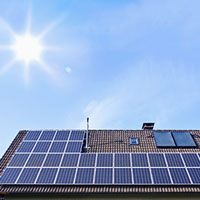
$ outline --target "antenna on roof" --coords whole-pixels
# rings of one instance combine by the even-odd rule
[[[87,125],[86,138],[86,150],[88,147],[88,138],[89,124],[89,117],[87,117]]]

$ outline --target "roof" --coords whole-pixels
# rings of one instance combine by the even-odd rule
[[[86,153],[104,153],[102,152],[111,153],[165,153],[200,153],[200,130],[89,130],[89,148]],[[75,194],[87,193],[94,194],[99,193],[103,194],[108,193],[171,193],[200,193],[200,185],[8,185],[2,184],[4,185],[0,185],[0,194],[9,193],[13,194],[26,193],[37,193],[44,194],[48,193],[71,194]],[[197,144],[197,148],[157,148],[156,145],[153,134],[153,131],[169,131],[180,132],[185,131],[190,132],[193,137],[194,137]],[[19,146],[22,141],[27,134],[28,131],[24,130],[19,132],[4,155],[0,161],[0,175],[1,175]],[[129,145],[129,139],[130,137],[139,138],[139,145]]]

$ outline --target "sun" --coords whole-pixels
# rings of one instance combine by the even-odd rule
[[[29,32],[24,35],[16,35],[15,38],[15,42],[11,47],[11,49],[15,52],[16,60],[22,60],[27,65],[32,61],[37,61],[39,62],[41,58],[41,54],[44,49],[44,48],[41,43],[39,38],[32,36]]]

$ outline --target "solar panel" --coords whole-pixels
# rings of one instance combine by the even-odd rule
[[[189,132],[172,132],[172,134],[176,143],[177,146],[180,147],[196,147],[196,143],[194,142],[193,138]]]
[[[78,162],[79,154],[65,154],[63,158],[61,166],[64,167],[76,167]]]
[[[50,152],[64,152],[65,147],[67,143],[65,142],[53,142],[50,149]]]
[[[193,183],[194,184],[200,184],[200,168],[188,168],[188,171],[190,176]]]
[[[150,153],[149,156],[150,166],[153,167],[165,167],[166,165],[165,160],[163,154],[155,153],[156,154]]]
[[[60,163],[62,156],[62,154],[48,154],[45,161],[44,166],[47,167],[58,167]]]
[[[170,168],[169,171],[170,169],[171,176],[174,184],[189,184],[190,182],[190,181],[187,174],[186,170],[183,168]]]
[[[28,158],[29,154],[15,154],[10,163],[9,166],[23,167],[25,163]]]
[[[131,166],[130,163],[130,154],[115,154],[115,158],[114,156],[115,162],[115,167],[130,167]]]
[[[165,168],[153,168],[151,169],[153,178],[155,184],[171,184],[170,178],[168,172],[169,171]]]
[[[131,154],[132,160],[132,166],[135,167],[148,167],[148,163],[147,156],[148,155],[139,153],[137,154]]]
[[[83,140],[84,138],[85,131],[72,131],[70,137],[69,141],[70,140]]]
[[[28,132],[25,138],[23,139],[26,140],[37,140],[39,137],[41,133],[41,131],[28,131]]]
[[[76,179],[75,183],[78,184],[91,184],[93,183],[94,169],[95,168],[78,168]]]
[[[147,168],[133,168],[133,175],[134,183],[137,184],[152,184],[150,173],[149,169]]]
[[[111,168],[97,168],[96,171],[95,180],[95,184],[112,184],[112,177],[113,169]]]
[[[131,168],[115,168],[114,171],[114,183],[117,184],[130,184],[132,183]]]
[[[188,153],[186,154],[182,154],[184,161],[187,167],[200,167],[200,161],[197,155],[197,154]]]
[[[75,173],[76,172],[76,168],[60,168],[56,181],[57,184],[73,184]]]
[[[17,151],[18,152],[31,152],[34,147],[35,143],[36,142],[22,142]]]
[[[97,167],[112,167],[113,165],[113,154],[108,154],[110,153],[106,154],[98,154],[97,161]]]
[[[60,130],[59,132],[58,130],[54,139],[56,141],[60,140],[67,141],[69,136],[70,132],[69,130],[65,131],[66,130]]]
[[[38,142],[35,147],[33,151],[34,152],[48,152],[48,150],[50,146],[51,142]]]
[[[4,172],[0,178],[0,183],[3,184],[14,184],[17,179],[17,178],[20,173],[21,172],[22,168],[7,168]]]
[[[81,152],[82,148],[82,142],[68,142],[66,150],[66,152]]]
[[[160,131],[155,131],[153,132],[157,148],[158,147],[174,147],[177,145],[174,142],[173,138],[171,134],[171,132],[162,131],[158,132]]]
[[[42,166],[43,160],[44,162],[45,154],[31,154],[30,158],[29,158],[27,163],[26,164],[27,167],[38,167]]]
[[[26,184],[24,183],[34,184],[34,182],[36,178],[39,171],[39,168],[24,168],[24,169],[19,177],[18,181],[16,182],[19,184]]]
[[[43,131],[39,139],[40,140],[53,140],[54,136],[56,132],[57,131]]]
[[[169,154],[165,154],[167,162],[169,167],[184,167],[184,165],[181,158],[180,154],[175,154],[174,152],[173,154],[167,153]]]
[[[53,184],[54,182],[55,177],[57,173],[57,170],[59,169],[55,168],[43,168],[40,173],[38,178],[36,182],[38,184]]]
[[[95,164],[96,154],[81,154],[79,165],[81,167],[91,167],[95,166]]]

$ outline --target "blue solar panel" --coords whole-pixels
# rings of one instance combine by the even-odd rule
[[[130,163],[130,154],[115,154],[115,159],[114,157],[115,161],[115,167],[130,167],[131,166]]]
[[[0,175],[0,185],[1,183],[4,184],[14,184],[17,179],[17,178],[20,173],[22,169],[20,168],[7,168],[2,175],[1,177]]]
[[[184,160],[187,167],[200,167],[200,161],[197,155],[195,154],[190,153],[188,154],[182,154]]]
[[[82,150],[82,142],[68,142],[66,150],[66,152],[81,152]]]
[[[96,154],[81,154],[79,165],[79,166],[84,167],[90,167],[88,166],[92,167],[95,166],[95,162]]]
[[[43,131],[39,139],[40,140],[53,140],[54,136],[56,132],[57,131]]]
[[[64,166],[67,167],[65,166],[70,167],[76,167],[77,165],[78,160],[79,156],[79,154],[65,154],[63,158],[61,166],[64,167]]]
[[[172,180],[174,184],[186,184],[190,183],[190,181],[187,174],[186,170],[183,168],[171,168],[169,169],[171,174]]]
[[[131,168],[115,168],[114,171],[114,183],[117,184],[130,184],[132,183]]]
[[[200,168],[188,168],[188,171],[192,180],[193,184],[200,184]]]
[[[113,154],[98,154],[97,163],[97,167],[112,167],[113,165]]]
[[[112,184],[112,177],[113,169],[111,168],[98,168],[96,169],[95,184]]]
[[[56,135],[54,140],[66,140],[64,141],[68,140],[68,139],[70,132],[71,131],[66,131],[62,130],[61,131],[57,131]]]
[[[31,152],[35,144],[35,142],[22,142],[17,151],[18,152]]]
[[[149,159],[151,168],[152,167],[165,167],[166,165],[165,160],[163,154],[160,154],[157,153],[153,154],[149,154]]]
[[[132,156],[132,166],[135,167],[148,167],[148,163],[147,156],[148,155],[144,154],[137,153],[135,154],[130,155]]]
[[[51,142],[39,142],[35,145],[37,146],[35,147],[33,152],[47,152],[50,146]]]
[[[78,168],[76,179],[75,183],[78,184],[89,184],[93,183],[94,169],[95,168]]]
[[[31,167],[38,167],[42,166],[43,160],[44,162],[45,154],[31,154],[31,155],[26,165],[26,166]]]
[[[39,168],[24,168],[24,169],[21,174],[17,182],[18,183],[22,184],[27,183],[33,184],[36,178],[39,171]]]
[[[51,148],[50,147],[50,152],[64,152],[65,147],[67,143],[65,142],[53,142]]]
[[[133,168],[133,175],[134,183],[137,184],[152,184],[150,173],[149,169],[147,168]]]
[[[83,140],[84,138],[85,131],[72,131],[70,136],[70,140]]]
[[[191,136],[189,132],[172,132],[172,134],[173,136],[177,146],[180,147],[196,147],[196,145],[194,141],[192,136]]]
[[[174,142],[173,138],[171,134],[171,132],[161,131],[162,132],[156,131],[153,132],[157,148],[158,147],[172,147],[176,146]]]
[[[44,164],[45,167],[55,167],[59,166],[62,156],[62,154],[48,154]]]
[[[75,176],[76,168],[60,168],[56,181],[57,184],[73,184],[74,176]]]
[[[55,177],[58,169],[56,168],[43,168],[40,173],[36,183],[41,184],[53,184],[54,182]]]
[[[25,138],[23,139],[26,140],[37,140],[39,137],[41,133],[41,131],[28,131],[28,132]]]
[[[169,154],[165,154],[167,162],[169,167],[183,167],[184,165],[181,158],[180,154],[177,154],[173,153],[175,154],[171,153],[173,154],[167,153]]]
[[[152,168],[151,171],[152,169],[152,174],[154,182],[154,184],[171,184],[170,178],[168,172],[169,171],[165,168]]]
[[[10,163],[9,166],[14,166],[19,167],[22,166],[20,167],[24,166],[25,163],[29,155],[27,154],[15,154]]]

